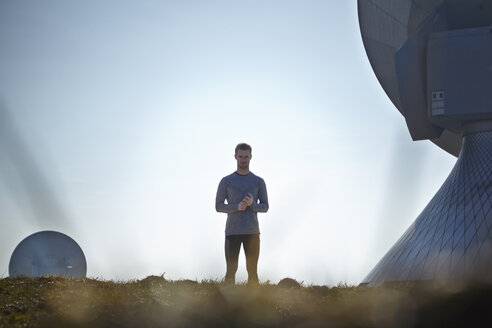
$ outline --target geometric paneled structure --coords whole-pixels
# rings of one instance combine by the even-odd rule
[[[382,282],[447,279],[492,279],[492,132],[479,132],[464,137],[463,147],[457,162],[444,184],[412,225],[366,277],[362,283],[378,284]]]
[[[437,5],[441,4],[445,0],[358,0],[358,12],[361,35],[368,58],[378,80],[388,96],[400,113],[405,116],[405,112],[401,104],[400,96],[397,85],[395,58],[395,53],[416,30]],[[458,156],[461,148],[461,134],[446,129],[439,137],[434,137],[431,141],[453,155]]]
[[[9,265],[9,276],[14,277],[18,276],[37,277],[48,275],[54,276],[56,275],[77,278],[85,278],[87,270],[87,266],[85,257],[81,248],[73,239],[66,235],[55,231],[43,231],[32,234],[21,241],[12,254]]]
[[[362,283],[371,284],[400,281],[473,279],[492,282],[492,31],[492,0],[358,0],[359,21],[363,43],[369,60],[376,76],[389,98],[404,117],[409,133],[413,140],[430,140],[444,150],[458,157],[457,163],[441,188],[411,226],[365,278]]]

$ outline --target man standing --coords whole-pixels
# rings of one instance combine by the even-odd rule
[[[237,162],[237,170],[233,173],[223,178],[218,187],[216,198],[216,210],[219,212],[227,213],[227,220],[225,232],[225,253],[227,268],[225,282],[235,284],[235,276],[238,265],[238,260],[241,244],[243,244],[243,248],[246,256],[246,264],[248,275],[248,283],[258,283],[257,266],[259,255],[260,242],[259,233],[260,235],[257,212],[267,212],[269,207],[266,186],[264,180],[250,172],[249,168],[249,164],[252,157],[252,151],[251,146],[245,143],[240,143],[236,147],[234,156]]]

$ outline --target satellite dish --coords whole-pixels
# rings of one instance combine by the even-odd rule
[[[446,151],[459,157],[452,171],[443,185],[415,221],[365,278],[362,283],[373,285],[388,282],[434,280],[448,281],[469,280],[492,282],[492,199],[492,105],[492,0],[358,0],[359,19],[362,37],[369,60],[380,83],[390,99],[404,117],[409,131],[414,140],[430,140]]]
[[[87,266],[85,257],[83,252],[79,245],[70,237],[62,233],[54,231],[43,231],[32,234],[21,241],[12,254],[9,265],[9,276],[14,277],[18,276],[37,277],[48,275],[57,275],[76,278],[83,278],[86,276]]]
[[[462,136],[465,132],[467,123],[485,119],[492,120],[492,114],[489,109],[481,110],[492,102],[492,96],[486,97],[477,91],[476,85],[490,84],[490,73],[481,70],[480,61],[486,66],[491,49],[484,49],[484,44],[490,43],[490,27],[492,23],[492,2],[484,0],[410,0],[389,1],[375,0],[358,0],[359,23],[366,52],[372,67],[381,85],[393,103],[405,118],[411,135],[414,140],[428,139],[451,154],[458,156],[462,145]],[[455,104],[462,111],[476,111],[471,113],[456,112],[452,107],[446,108],[446,112],[440,115],[438,111],[432,111],[432,96],[444,96],[438,92],[449,87],[445,100],[446,104]],[[478,80],[473,68],[467,67],[460,72],[464,65],[456,65],[455,59],[477,62],[476,72],[481,72],[482,78]],[[476,42],[464,53],[459,52],[463,42]],[[477,36],[474,41],[472,36],[480,32],[475,29],[486,27],[482,32],[481,40]],[[458,45],[452,43],[458,35],[462,37]],[[437,83],[439,79],[454,83]],[[454,79],[449,79],[445,76],[453,75]],[[460,106],[466,102],[467,108]],[[443,50],[448,54],[443,56]],[[463,86],[468,86],[464,91]]]

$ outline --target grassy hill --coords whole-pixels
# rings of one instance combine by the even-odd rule
[[[409,284],[389,287],[319,286],[300,286],[292,281],[285,281],[277,285],[267,283],[256,286],[239,285],[227,286],[214,281],[197,282],[188,280],[170,281],[158,276],[150,276],[142,280],[125,282],[103,281],[96,279],[70,279],[58,277],[26,278],[0,278],[0,327],[153,327],[157,326],[170,327],[474,327],[484,327],[492,325],[492,286],[469,286],[465,288],[450,288]]]

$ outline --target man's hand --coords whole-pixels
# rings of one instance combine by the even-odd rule
[[[253,202],[253,195],[251,193],[247,193],[249,194],[243,198],[242,202],[244,202],[247,206],[251,206]]]
[[[240,211],[244,211],[247,207],[246,203],[243,201],[245,200],[241,201],[242,202],[238,204],[238,210]]]
[[[248,195],[244,197],[242,201],[239,203],[238,208],[239,211],[244,211],[247,207],[252,205],[253,201],[253,195],[250,193],[248,193]]]

